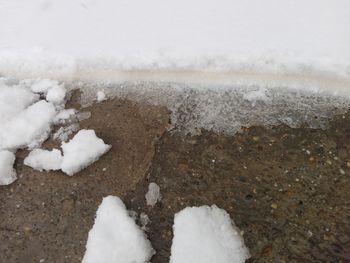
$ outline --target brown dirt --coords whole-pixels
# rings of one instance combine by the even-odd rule
[[[174,214],[187,206],[216,204],[227,211],[240,229],[244,232],[244,240],[252,255],[250,262],[350,262],[350,202],[348,197],[350,190],[350,115],[336,117],[327,130],[314,130],[305,128],[293,129],[283,126],[270,128],[260,127],[249,128],[234,136],[227,136],[206,132],[196,136],[185,136],[177,131],[166,131],[170,114],[163,108],[133,103],[129,101],[117,99],[94,105],[86,110],[92,113],[91,118],[80,123],[81,128],[91,128],[96,130],[97,135],[113,146],[112,150],[95,163],[75,176],[69,177],[59,172],[39,173],[21,164],[26,153],[18,153],[17,171],[20,177],[13,185],[0,188],[0,234],[0,262],[38,262],[41,258],[48,262],[80,262],[83,255],[88,232],[92,225],[95,212],[104,195],[119,195],[131,210],[147,213],[151,220],[147,232],[157,253],[151,262],[168,262],[172,236],[172,227]],[[147,207],[144,197],[150,182],[155,182],[161,187],[162,199],[154,208]],[[45,144],[48,148],[56,143],[49,141]]]

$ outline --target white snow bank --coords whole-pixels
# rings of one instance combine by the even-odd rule
[[[189,207],[184,209],[175,215],[173,230],[174,236],[171,251],[170,263],[242,263],[249,258],[249,253],[239,232],[226,211],[214,205],[213,206]]]
[[[33,149],[29,154],[24,160],[24,164],[33,168],[34,169],[41,171],[59,170],[61,167],[62,161],[62,157],[61,153],[58,149],[54,149],[50,151],[41,149]]]
[[[148,191],[145,196],[146,201],[148,206],[152,206],[152,207],[161,199],[160,188],[157,184],[152,182],[153,183],[150,183],[148,187]]]
[[[73,175],[91,164],[96,161],[105,153],[112,147],[104,143],[103,140],[97,137],[94,130],[87,130],[83,129],[78,132],[68,143],[63,142],[61,146],[63,150],[63,159],[61,168],[63,172],[69,175]]]
[[[44,141],[47,137],[49,135],[51,123],[56,114],[56,110],[52,103],[41,100],[30,106],[24,110],[19,113],[15,116],[7,121],[0,123],[0,149],[15,149],[23,147],[33,147]]]
[[[0,185],[8,185],[12,183],[17,179],[16,172],[13,167],[13,165],[15,161],[15,156],[12,152],[8,151],[4,150],[6,151],[0,151]]]
[[[94,226],[89,232],[85,255],[82,262],[85,263],[140,263],[145,263],[149,261],[154,253],[151,244],[144,233],[135,223],[133,219],[129,216],[125,206],[119,198],[114,196],[109,196],[104,198],[97,211]]]
[[[344,76],[349,79],[350,51],[350,2],[346,0],[299,0],[289,1],[267,0],[234,1],[228,0],[213,1],[207,0],[178,1],[164,0],[135,1],[111,0],[96,1],[92,0],[77,1],[65,0],[50,2],[39,0],[26,1],[16,0],[6,0],[1,2],[0,11],[0,73],[7,75],[13,74],[19,76],[43,75],[67,79],[78,79],[84,76],[94,79],[101,71],[109,76],[119,75],[116,69],[123,70],[143,69],[212,70],[243,72],[271,72],[278,73],[295,72],[304,74],[315,73],[327,73],[337,76]]]

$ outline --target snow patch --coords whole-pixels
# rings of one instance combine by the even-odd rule
[[[48,90],[53,87],[57,87],[59,85],[58,81],[49,79],[38,79],[34,81],[27,80],[26,82],[33,82],[30,88],[31,88],[31,91],[35,93],[42,93],[46,95]]]
[[[58,85],[53,87],[49,89],[46,96],[46,100],[56,105],[60,105],[64,103],[65,102],[66,90],[63,85]]]
[[[160,188],[157,184],[152,182],[153,183],[150,183],[148,187],[148,191],[145,196],[146,201],[148,206],[152,206],[153,207],[157,202],[161,200]]]
[[[61,148],[62,146],[63,152],[62,171],[71,176],[88,166],[99,159],[105,153],[110,150],[111,146],[104,143],[103,140],[97,137],[94,130],[87,130],[83,129],[78,132],[68,143],[63,142]]]
[[[187,207],[175,215],[173,230],[174,236],[171,251],[170,263],[244,263],[250,256],[247,248],[245,247],[244,242],[237,228],[226,211],[214,205],[213,206]]]
[[[55,116],[54,121],[53,119],[54,124],[64,124],[73,118],[75,115],[77,111],[74,109],[63,109]]]
[[[5,123],[0,123],[0,149],[16,149],[24,147],[32,148],[44,141],[48,137],[50,130],[50,126],[54,117],[56,114],[56,110],[53,104],[45,101],[41,100],[30,106],[9,120],[4,122]]]
[[[24,160],[24,164],[33,168],[34,169],[41,171],[59,170],[61,167],[62,161],[62,157],[61,153],[58,149],[54,149],[50,151],[41,149],[33,149],[29,154]]]
[[[34,94],[29,90],[23,86],[9,86],[0,84],[0,129],[3,123],[16,115],[35,102],[39,99],[38,95]]]
[[[118,197],[112,196],[106,196],[103,200],[97,211],[94,226],[89,232],[85,255],[82,261],[84,263],[131,263],[145,263],[149,261],[154,253],[154,251],[144,232],[136,225],[134,220],[130,217],[124,204]]]
[[[97,94],[97,101],[100,102],[101,102],[107,99],[107,98],[104,92],[102,91],[98,91]]]
[[[15,161],[15,157],[14,153],[4,150],[6,151],[0,151],[0,185],[8,185],[14,182],[17,178],[15,169],[13,167]]]

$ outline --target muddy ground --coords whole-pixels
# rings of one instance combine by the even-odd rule
[[[172,227],[174,214],[186,206],[213,204],[225,209],[240,229],[252,256],[249,262],[350,262],[350,115],[339,116],[334,119],[326,130],[314,130],[306,128],[292,129],[285,126],[271,127],[251,127],[234,136],[227,136],[204,131],[198,136],[183,135],[179,130],[169,130],[169,113],[165,108],[139,104],[125,100],[114,99],[83,109],[92,113],[90,118],[79,123],[81,128],[91,128],[113,148],[96,163],[72,177],[67,176],[60,172],[39,172],[23,165],[27,151],[18,151],[16,167],[19,178],[13,185],[0,187],[0,262],[12,263],[43,262],[80,262],[83,256],[88,233],[93,224],[95,212],[103,197],[107,195],[116,195],[122,198],[130,210],[147,213],[151,221],[147,226],[147,233],[157,253],[151,262],[168,262],[172,237]],[[161,188],[162,200],[152,208],[147,206],[144,196],[150,182],[156,182]],[[47,149],[59,145],[57,141],[51,139],[44,144]],[[79,107],[73,100],[70,106]]]

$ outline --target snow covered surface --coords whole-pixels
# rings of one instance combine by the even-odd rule
[[[136,225],[134,220],[129,215],[124,204],[118,197],[112,196],[106,196],[103,200],[97,211],[94,226],[89,232],[88,239],[86,246],[86,251],[82,262],[85,263],[140,263],[148,263],[154,253],[154,251],[151,244],[142,230]]]
[[[175,215],[173,230],[174,236],[171,251],[170,263],[244,263],[249,257],[249,253],[239,232],[226,211],[214,205],[213,206],[187,207]]]
[[[4,150],[6,151],[0,151],[0,185],[8,185],[12,183],[17,179],[16,172],[13,167],[13,165],[15,161],[15,157],[14,153]]]
[[[62,165],[61,167],[62,171],[69,175],[73,175],[91,164],[96,161],[112,147],[104,143],[103,140],[97,137],[94,130],[87,130],[83,129],[78,132],[68,143],[62,142],[63,158]]]
[[[53,119],[56,114],[56,110],[52,103],[41,100],[30,106],[24,110],[20,112],[12,118],[4,122],[0,122],[0,149],[15,149],[23,147],[32,147],[36,146],[42,142],[48,137],[50,130],[50,126]]]
[[[41,171],[59,170],[61,168],[62,160],[62,156],[61,152],[57,149],[54,149],[50,151],[49,150],[37,149],[33,149],[29,154],[24,160],[24,164],[33,168],[34,169]]]
[[[24,87],[18,86],[9,86],[4,84],[0,82],[0,128],[4,122],[8,120],[20,112],[33,103],[38,100],[39,96],[33,93],[29,90]]]
[[[350,50],[350,2],[346,0],[298,0],[290,1],[268,0],[235,1],[227,0],[214,1],[208,0],[175,1],[167,0],[132,1],[116,0],[47,1],[39,0],[26,1],[16,0],[3,0],[0,5],[0,74],[22,77],[35,76],[59,78],[66,81],[74,79],[106,80],[110,78],[117,80],[153,79],[172,81],[184,78],[187,74],[188,80],[195,71],[229,72],[244,79],[264,73],[275,74],[296,74],[292,81],[298,81],[305,76],[324,75],[349,80]],[[267,82],[275,80],[270,75]],[[229,81],[236,81],[235,77]]]
[[[64,103],[65,98],[66,94],[66,90],[63,85],[58,85],[51,88],[47,91],[46,100],[55,104],[59,104],[57,105]]]
[[[148,187],[148,191],[145,196],[146,201],[148,206],[153,206],[161,199],[160,188],[156,183],[152,182],[151,182]]]

